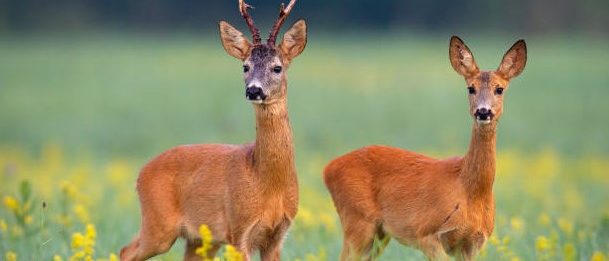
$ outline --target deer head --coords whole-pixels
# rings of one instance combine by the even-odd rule
[[[244,74],[246,99],[255,104],[269,104],[285,98],[287,93],[286,72],[291,61],[304,50],[306,43],[306,24],[304,20],[297,21],[284,35],[280,44],[276,45],[276,37],[281,27],[294,5],[296,0],[291,0],[287,7],[282,4],[280,8],[279,16],[272,28],[266,44],[262,44],[259,32],[248,12],[249,5],[239,0],[239,9],[253,36],[252,43],[238,30],[224,20],[219,23],[220,34],[223,46],[228,54],[242,61]]]
[[[453,36],[450,41],[449,54],[452,66],[456,72],[465,77],[467,88],[469,95],[470,113],[478,125],[487,125],[492,122],[495,123],[501,116],[503,109],[503,100],[504,94],[508,87],[510,80],[519,75],[523,70],[525,66],[527,58],[527,50],[525,40],[518,40],[505,54],[499,67],[494,71],[480,71],[470,50],[459,37]]]

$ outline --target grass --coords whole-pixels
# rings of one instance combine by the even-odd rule
[[[18,208],[0,207],[0,260],[10,251],[15,252],[19,260],[49,260],[56,254],[66,259],[81,250],[71,248],[74,233],[86,234],[86,224],[94,224],[97,231],[94,249],[96,258],[107,258],[130,240],[139,228],[138,204],[133,188],[138,168],[156,154],[177,144],[210,142],[243,143],[254,138],[252,108],[244,100],[240,63],[224,53],[215,34],[205,37],[177,35],[171,37],[110,35],[83,37],[29,37],[0,40],[0,196],[17,198]],[[557,37],[527,38],[529,58],[524,74],[515,80],[506,94],[505,111],[499,127],[498,164],[495,192],[497,203],[497,222],[495,232],[482,255],[483,260],[513,259],[589,260],[595,253],[609,255],[609,177],[609,120],[609,73],[609,50],[606,39]],[[295,60],[289,71],[289,104],[297,151],[297,163],[301,188],[301,209],[285,245],[283,256],[286,260],[335,260],[340,252],[341,241],[340,224],[320,178],[322,168],[330,159],[355,148],[372,143],[388,144],[423,152],[439,157],[463,153],[469,141],[471,120],[467,112],[466,88],[463,81],[450,67],[447,56],[448,37],[412,35],[329,38],[312,32],[306,51]],[[496,68],[504,52],[517,39],[509,37],[464,37],[482,68]],[[417,251],[392,242],[380,260],[416,260],[422,257]],[[182,252],[180,243],[161,259],[179,259]],[[21,184],[26,179],[31,185],[30,196],[25,197]]]

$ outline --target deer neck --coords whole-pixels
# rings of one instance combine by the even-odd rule
[[[468,193],[471,198],[478,198],[492,195],[492,190],[495,174],[496,150],[496,121],[486,125],[479,125],[474,123],[471,140],[468,151],[463,160],[463,166],[461,170],[461,177]]]
[[[263,191],[269,193],[275,193],[280,192],[288,187],[287,183],[295,181],[294,150],[293,146],[292,133],[289,121],[287,107],[287,102],[285,98],[276,101],[270,104],[255,105],[256,123],[256,139],[253,157],[253,166],[263,187]]]

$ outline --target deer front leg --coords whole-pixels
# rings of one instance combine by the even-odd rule
[[[280,260],[281,252],[281,248],[283,244],[284,239],[288,229],[291,223],[292,222],[286,219],[274,230],[272,234],[270,234],[265,245],[260,248],[261,261],[276,261]]]
[[[436,261],[437,260],[449,260],[449,257],[445,251],[442,244],[439,239],[438,235],[434,234],[429,235],[419,238],[418,241],[419,247],[421,250],[427,257],[430,260]]]

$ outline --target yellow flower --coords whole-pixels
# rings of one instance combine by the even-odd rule
[[[69,199],[74,200],[77,198],[77,190],[75,186],[71,183],[67,181],[63,181],[61,185],[60,186],[62,191]]]
[[[603,261],[607,260],[605,256],[602,252],[598,251],[594,252],[594,253],[591,258],[591,261]]]
[[[17,200],[13,197],[9,196],[5,196],[4,199],[4,203],[7,208],[12,211],[17,211],[19,207],[19,204]]]
[[[5,255],[6,261],[15,261],[17,260],[17,256],[15,252],[11,251],[7,251]]]
[[[86,239],[82,234],[77,232],[72,235],[71,247],[74,249],[76,249],[80,248],[85,245],[86,245]]]
[[[508,245],[511,239],[509,236],[505,236],[502,240],[502,242],[504,245]]]
[[[227,261],[242,261],[243,259],[242,255],[235,247],[231,245],[227,245],[226,248],[226,250],[224,256]]]
[[[327,260],[327,256],[325,251],[326,250],[322,248],[318,251],[320,252],[316,255],[317,254],[307,254],[307,255],[305,259],[307,261],[318,261]]]
[[[88,223],[89,221],[89,214],[85,207],[81,204],[77,204],[79,205],[74,206],[74,212],[78,218],[82,223]]]
[[[108,259],[108,261],[118,261],[118,259],[117,255],[116,255],[113,253],[111,253]]]
[[[538,223],[543,226],[549,226],[551,222],[551,219],[549,215],[544,213],[543,213],[539,215],[538,219]]]
[[[0,219],[0,232],[5,233],[7,231],[8,227],[8,226],[5,220],[4,219]]]
[[[302,207],[299,207],[298,211],[298,215],[297,217],[302,224],[306,227],[310,227],[314,226],[317,220],[313,213],[306,208]]]
[[[84,258],[87,255],[82,251],[78,251],[76,252],[71,256],[69,260],[72,261],[80,260]]]
[[[77,232],[72,235],[72,239],[71,246],[74,251],[73,255],[70,258],[70,260],[93,260],[92,257],[94,253],[95,240],[96,236],[96,232],[95,228],[92,224],[88,224],[84,235]]]
[[[536,249],[541,252],[551,249],[551,242],[544,236],[538,236],[536,242]]]
[[[499,237],[495,234],[493,234],[489,239],[489,241],[492,245],[496,247],[501,244],[501,241]]]
[[[561,230],[567,235],[571,235],[573,231],[573,224],[569,221],[567,219],[561,218],[558,221],[558,225]]]
[[[93,240],[95,239],[97,234],[94,225],[90,224],[88,224],[86,228],[86,235],[89,239]]]
[[[199,234],[202,242],[200,247],[199,247],[194,251],[197,255],[202,257],[204,261],[211,260],[207,258],[207,254],[208,250],[212,247],[212,243],[213,237],[211,232],[207,225],[204,224],[199,227]]]
[[[518,232],[522,232],[524,229],[525,223],[523,219],[519,217],[512,217],[510,220],[510,224],[512,229]]]
[[[571,261],[576,259],[576,251],[574,246],[572,243],[568,243],[563,246],[564,261]]]
[[[321,213],[318,218],[319,218],[320,222],[326,227],[326,230],[333,231],[335,231],[336,228],[335,221],[332,215],[331,215],[327,213]]]
[[[27,215],[24,219],[25,224],[31,224],[33,221],[33,217],[31,215]]]
[[[56,255],[53,256],[53,261],[62,261],[64,260],[60,257],[62,256]]]
[[[16,225],[14,226],[12,226],[11,229],[12,236],[17,237],[19,237],[23,235],[23,231],[21,227]]]

